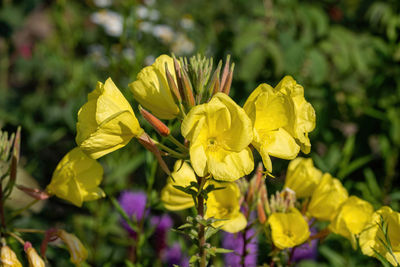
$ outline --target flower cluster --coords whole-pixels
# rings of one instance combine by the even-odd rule
[[[355,196],[349,196],[347,191],[339,180],[333,177],[328,173],[324,174],[313,166],[313,160],[299,157],[291,161],[288,167],[285,183],[285,190],[268,200],[264,199],[261,212],[269,217],[266,224],[270,226],[272,239],[275,246],[280,249],[292,248],[300,245],[307,241],[312,242],[319,238],[323,238],[331,232],[349,239],[355,250],[358,243],[364,255],[379,257],[382,256],[393,265],[397,265],[400,259],[400,249],[397,235],[400,230],[400,213],[394,211],[389,207],[385,206],[375,211],[372,205],[368,202]],[[315,223],[315,220],[329,222],[328,227],[310,236],[309,224]],[[300,204],[301,199],[301,213],[295,206]],[[264,218],[264,214],[258,218]],[[297,197],[299,201],[295,202]]]
[[[209,255],[229,252],[209,245],[206,240],[220,229],[230,233],[239,233],[243,240],[241,263],[247,260],[247,245],[255,242],[250,234],[253,230],[250,214],[257,213],[259,221],[273,243],[273,253],[291,252],[290,260],[295,260],[295,247],[311,247],[315,251],[315,240],[324,237],[330,232],[345,236],[356,247],[358,241],[364,254],[372,256],[383,256],[392,264],[398,263],[400,244],[395,236],[400,231],[399,214],[388,207],[384,207],[375,212],[371,204],[355,196],[349,196],[347,191],[339,180],[315,168],[311,159],[296,158],[301,151],[306,154],[310,152],[311,144],[308,135],[315,127],[315,111],[304,95],[304,89],[291,76],[286,76],[274,87],[262,83],[252,92],[242,107],[229,97],[233,76],[234,65],[227,59],[224,66],[221,62],[213,69],[213,60],[198,56],[187,59],[160,55],[153,64],[142,69],[129,87],[139,105],[139,111],[147,123],[160,135],[160,139],[150,135],[141,127],[131,106],[110,78],[104,84],[99,82],[95,90],[88,95],[88,100],[78,112],[76,148],[69,152],[57,167],[46,191],[79,206],[84,202],[104,197],[104,193],[99,187],[103,172],[102,167],[96,160],[126,145],[135,137],[148,150],[153,153],[160,166],[168,176],[166,183],[161,192],[161,201],[166,209],[175,211],[195,207],[198,216],[187,218],[188,223],[178,228],[197,242],[198,253],[191,260],[205,267]],[[290,160],[284,190],[268,197],[263,177],[273,174],[272,157]],[[327,228],[317,233],[308,226],[315,220],[331,222]],[[254,172],[254,152],[261,156],[263,165],[259,166],[250,182],[242,178]],[[177,131],[170,130],[162,120],[178,122],[180,135],[172,135]],[[174,157],[175,161],[172,172],[164,160],[165,156]],[[136,216],[143,217],[146,212],[144,208]],[[132,234],[135,230],[126,225]]]

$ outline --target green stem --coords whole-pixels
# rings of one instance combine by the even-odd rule
[[[186,113],[183,105],[181,101],[179,104],[179,108],[183,116],[184,119],[186,117]]]
[[[200,224],[199,225],[198,235],[199,247],[200,267],[206,267],[206,252],[204,248],[205,246],[205,229],[204,225]],[[200,193],[203,189],[205,178],[206,177],[199,177],[198,182],[200,186],[198,192],[199,192],[197,198],[197,210],[198,214],[202,219],[204,216],[204,201],[203,194]]]
[[[167,136],[168,140],[169,140],[177,146],[179,146],[177,147],[183,151],[183,152],[187,152],[188,150],[188,148],[180,142],[174,137],[171,134]]]
[[[28,233],[38,233],[45,234],[46,232],[45,230],[33,229],[16,228],[15,228],[15,230],[14,228],[15,232]]]
[[[0,215],[1,225],[3,232],[6,228],[6,222],[4,214],[4,200],[6,199],[3,199],[3,194],[2,181],[0,181]]]
[[[153,139],[151,140],[160,148],[171,155],[172,156],[176,158],[177,158],[181,159],[186,157],[185,155],[174,150],[159,142]]]

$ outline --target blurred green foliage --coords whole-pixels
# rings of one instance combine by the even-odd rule
[[[350,193],[368,200],[375,206],[388,205],[398,211],[400,207],[399,165],[400,135],[400,2],[396,0],[381,1],[365,0],[333,0],[311,1],[287,0],[153,1],[115,0],[105,9],[117,12],[122,20],[107,18],[103,26],[94,20],[94,14],[102,10],[95,1],[37,0],[19,1],[3,0],[0,11],[0,128],[13,132],[18,125],[22,126],[22,165],[44,188],[48,183],[56,164],[68,150],[74,147],[76,113],[96,83],[110,76],[132,104],[134,100],[126,86],[135,79],[139,70],[160,54],[172,52],[179,56],[200,52],[219,60],[231,54],[236,65],[232,95],[241,105],[260,82],[265,82],[274,86],[286,74],[292,75],[305,89],[306,98],[314,105],[317,116],[317,127],[311,135],[312,147],[311,155],[317,167],[341,179]],[[107,199],[87,204],[81,210],[56,199],[51,199],[42,211],[15,222],[20,227],[36,226],[43,229],[54,226],[61,226],[81,237],[91,250],[89,264],[95,266],[119,266],[123,263],[129,240],[120,238],[127,235],[119,225],[119,217]],[[157,191],[165,184],[165,175],[151,167],[154,159],[135,142],[101,160],[105,169],[104,190],[110,196],[117,196],[123,189],[147,190],[155,213],[162,212]],[[374,266],[378,263],[353,251],[346,240],[334,236],[327,239],[319,248],[319,263],[304,263],[300,266]],[[68,256],[58,256],[61,250],[49,250],[49,259],[57,259],[57,266],[69,266]],[[283,174],[288,162],[276,161],[275,175]],[[280,188],[283,182],[281,178],[269,184],[269,188]],[[114,32],[107,32],[109,25],[115,25]],[[179,222],[185,215],[181,214],[175,218]],[[148,246],[146,254],[151,256],[151,250]]]

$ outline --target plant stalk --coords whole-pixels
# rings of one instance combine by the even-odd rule
[[[200,267],[206,267],[206,261],[205,240],[205,226],[201,224],[199,224],[198,235],[198,239],[200,263]],[[197,205],[198,203],[197,210],[198,214],[202,219],[204,216],[204,200],[203,196],[201,193],[202,189],[203,191],[204,181],[205,177],[200,177],[199,176],[198,181],[199,186],[200,184],[199,191],[197,198]]]

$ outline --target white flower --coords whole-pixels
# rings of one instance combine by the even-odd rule
[[[174,32],[170,26],[166,25],[155,25],[153,29],[153,35],[158,38],[162,40],[161,41],[165,43],[169,43],[173,40],[174,36]]]
[[[193,18],[192,17],[187,15],[188,16],[184,16],[180,21],[180,24],[184,29],[189,30],[193,28],[194,24]]]
[[[149,14],[149,12],[148,8],[142,5],[140,5],[137,7],[135,12],[138,18],[143,19],[147,18]]]
[[[102,26],[107,34],[111,36],[117,37],[121,35],[123,31],[123,18],[119,13],[105,9],[101,11],[93,13],[90,17],[93,23],[97,24]]]
[[[143,21],[145,22],[141,22],[138,27],[140,31],[147,33],[149,33],[153,31],[153,24],[149,22]]]
[[[151,21],[155,21],[159,19],[160,18],[160,14],[159,11],[155,10],[151,10],[149,14],[149,18]]]
[[[110,0],[94,0],[94,4],[98,7],[103,7],[101,8],[107,7],[113,4],[111,3],[114,1]]]
[[[183,34],[181,33],[180,32],[174,40],[174,42],[172,45],[172,52],[178,55],[185,55],[190,54],[194,51],[195,47],[194,43]]]

